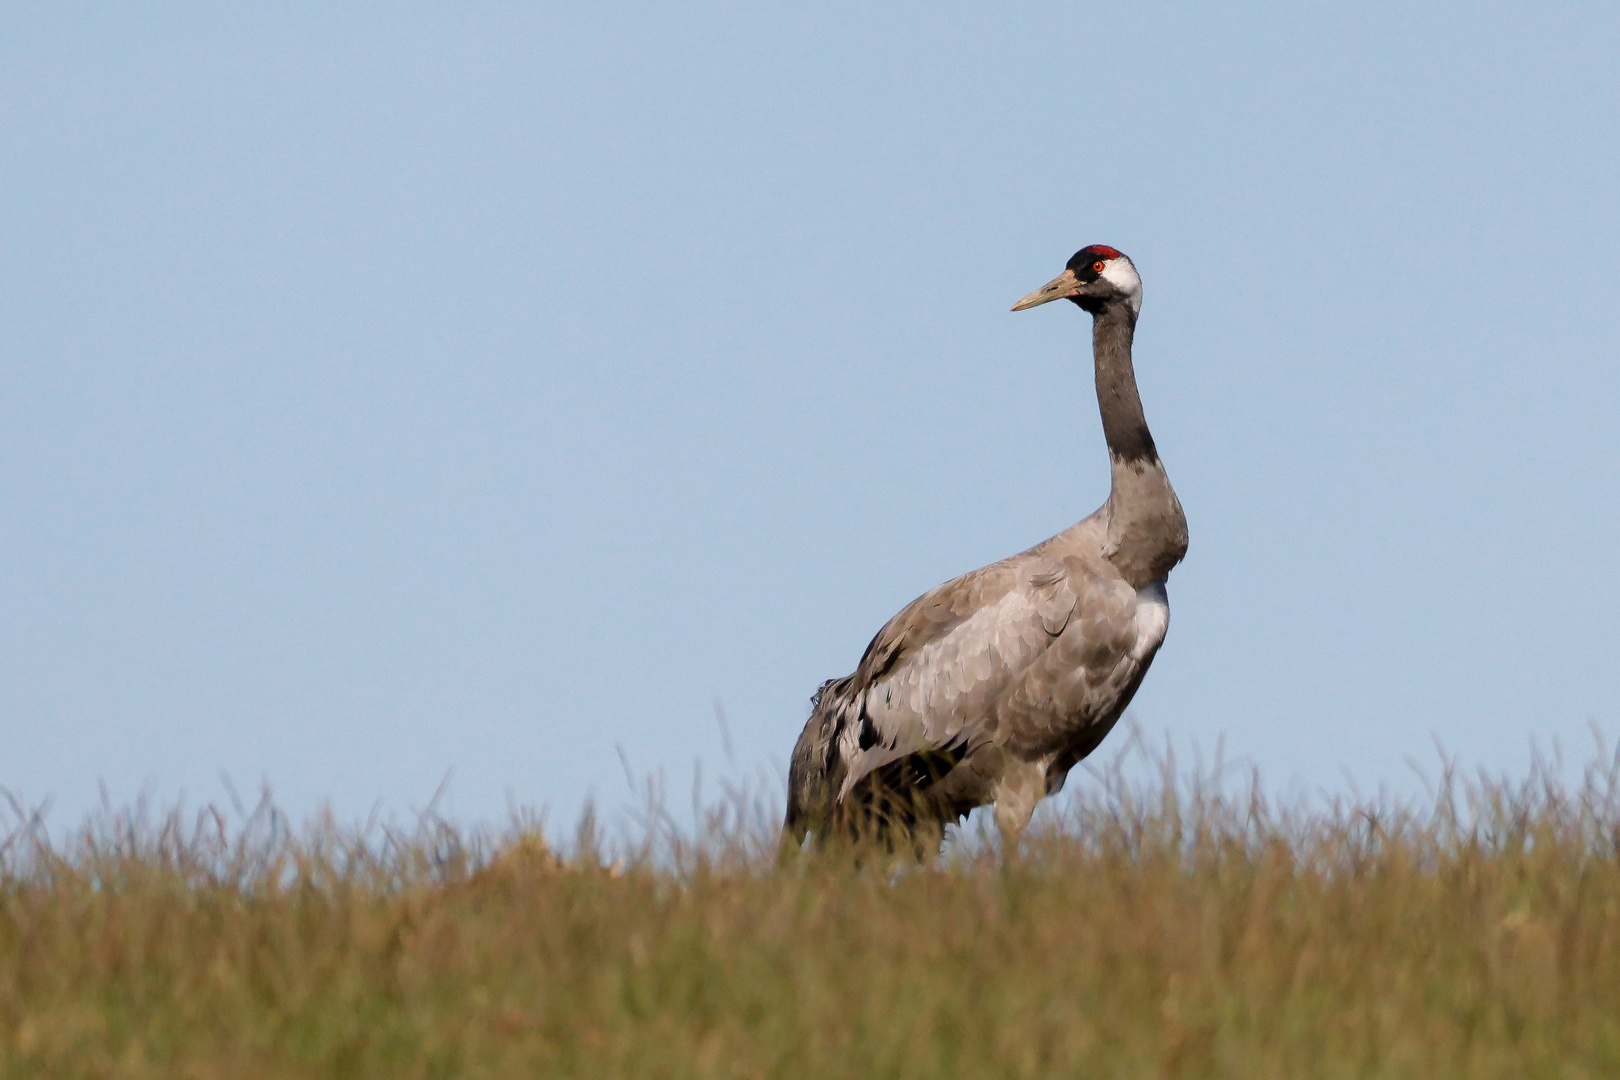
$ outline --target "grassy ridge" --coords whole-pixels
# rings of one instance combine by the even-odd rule
[[[105,814],[71,841],[51,846],[26,826],[11,833],[0,860],[0,1077],[621,1077],[1600,1077],[1620,1075],[1620,796],[1614,768],[1595,768],[1571,791],[1541,768],[1528,784],[1448,782],[1435,807],[1417,812],[1383,804],[1278,810],[1252,789],[1232,797],[1195,780],[1133,786],[1118,769],[1087,779],[1070,815],[1033,838],[1013,866],[971,843],[926,868],[811,854],[780,868],[759,818],[724,807],[697,839],[654,828],[639,850],[599,842],[586,824],[565,858],[522,823],[492,839],[429,823],[412,835],[353,835],[322,822],[295,836],[264,810],[234,833],[209,811],[192,820]]]

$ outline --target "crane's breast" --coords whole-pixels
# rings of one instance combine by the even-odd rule
[[[1135,590],[1119,578],[1093,577],[1078,590],[1076,612],[1061,634],[995,703],[999,742],[1021,756],[1033,758],[1052,753],[1061,755],[1077,741],[1095,740],[1113,724],[1128,703],[1168,629],[1168,604],[1163,582],[1153,582]]]
[[[1164,580],[1160,579],[1144,586],[1136,591],[1137,603],[1135,620],[1136,640],[1131,652],[1132,657],[1139,663],[1149,659],[1161,645],[1166,635],[1169,622],[1169,610],[1166,586]]]

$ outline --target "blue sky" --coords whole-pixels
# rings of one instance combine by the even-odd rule
[[[1619,733],[1620,309],[1620,13],[1604,5],[645,5],[175,5],[12,6],[0,27],[0,784],[72,823],[100,797],[203,801],[268,780],[289,810],[422,806],[450,772],[446,809],[464,820],[499,820],[511,799],[568,822],[586,798],[625,799],[618,746],[638,772],[780,774],[818,682],[848,671],[882,621],[925,588],[1044,538],[1094,509],[1108,487],[1083,314],[1060,304],[1013,316],[1006,309],[1088,242],[1130,253],[1146,282],[1136,361],[1149,421],[1191,521],[1191,554],[1172,577],[1170,636],[1133,709],[1146,730],[1252,762],[1279,787],[1407,786],[1438,740],[1473,765],[1522,772],[1533,739],[1585,752],[1589,723]],[[714,701],[729,713],[736,763],[722,755]]]

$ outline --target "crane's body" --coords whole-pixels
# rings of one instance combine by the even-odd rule
[[[878,631],[852,675],[823,683],[793,755],[788,789],[787,838],[796,844],[810,831],[845,833],[942,825],[985,803],[994,803],[997,825],[1013,843],[1041,798],[1060,789],[1071,767],[1097,747],[1127,707],[1166,635],[1169,615],[1165,578],[1187,549],[1187,525],[1143,417],[1131,362],[1131,343],[1141,298],[1140,282],[1129,260],[1112,248],[1092,246],[1076,254],[1063,275],[1015,305],[1015,310],[1069,297],[1092,314],[1097,393],[1113,473],[1110,496],[1102,507],[1072,527],[1028,550],[957,578],[914,600]]]

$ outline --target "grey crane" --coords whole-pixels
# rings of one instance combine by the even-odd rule
[[[1111,492],[1102,507],[1071,527],[1023,552],[939,585],[907,605],[875,635],[853,674],[823,683],[791,759],[783,845],[801,845],[807,835],[928,835],[980,805],[993,802],[995,821],[1011,851],[1041,798],[1060,790],[1070,769],[1099,745],[1129,704],[1164,639],[1168,625],[1167,575],[1188,550],[1187,522],[1146,424],[1132,365],[1132,342],[1143,293],[1133,261],[1114,248],[1093,244],[1074,254],[1061,275],[1012,306],[1016,312],[1066,297],[1092,316],[1096,391],[1111,465]]]

